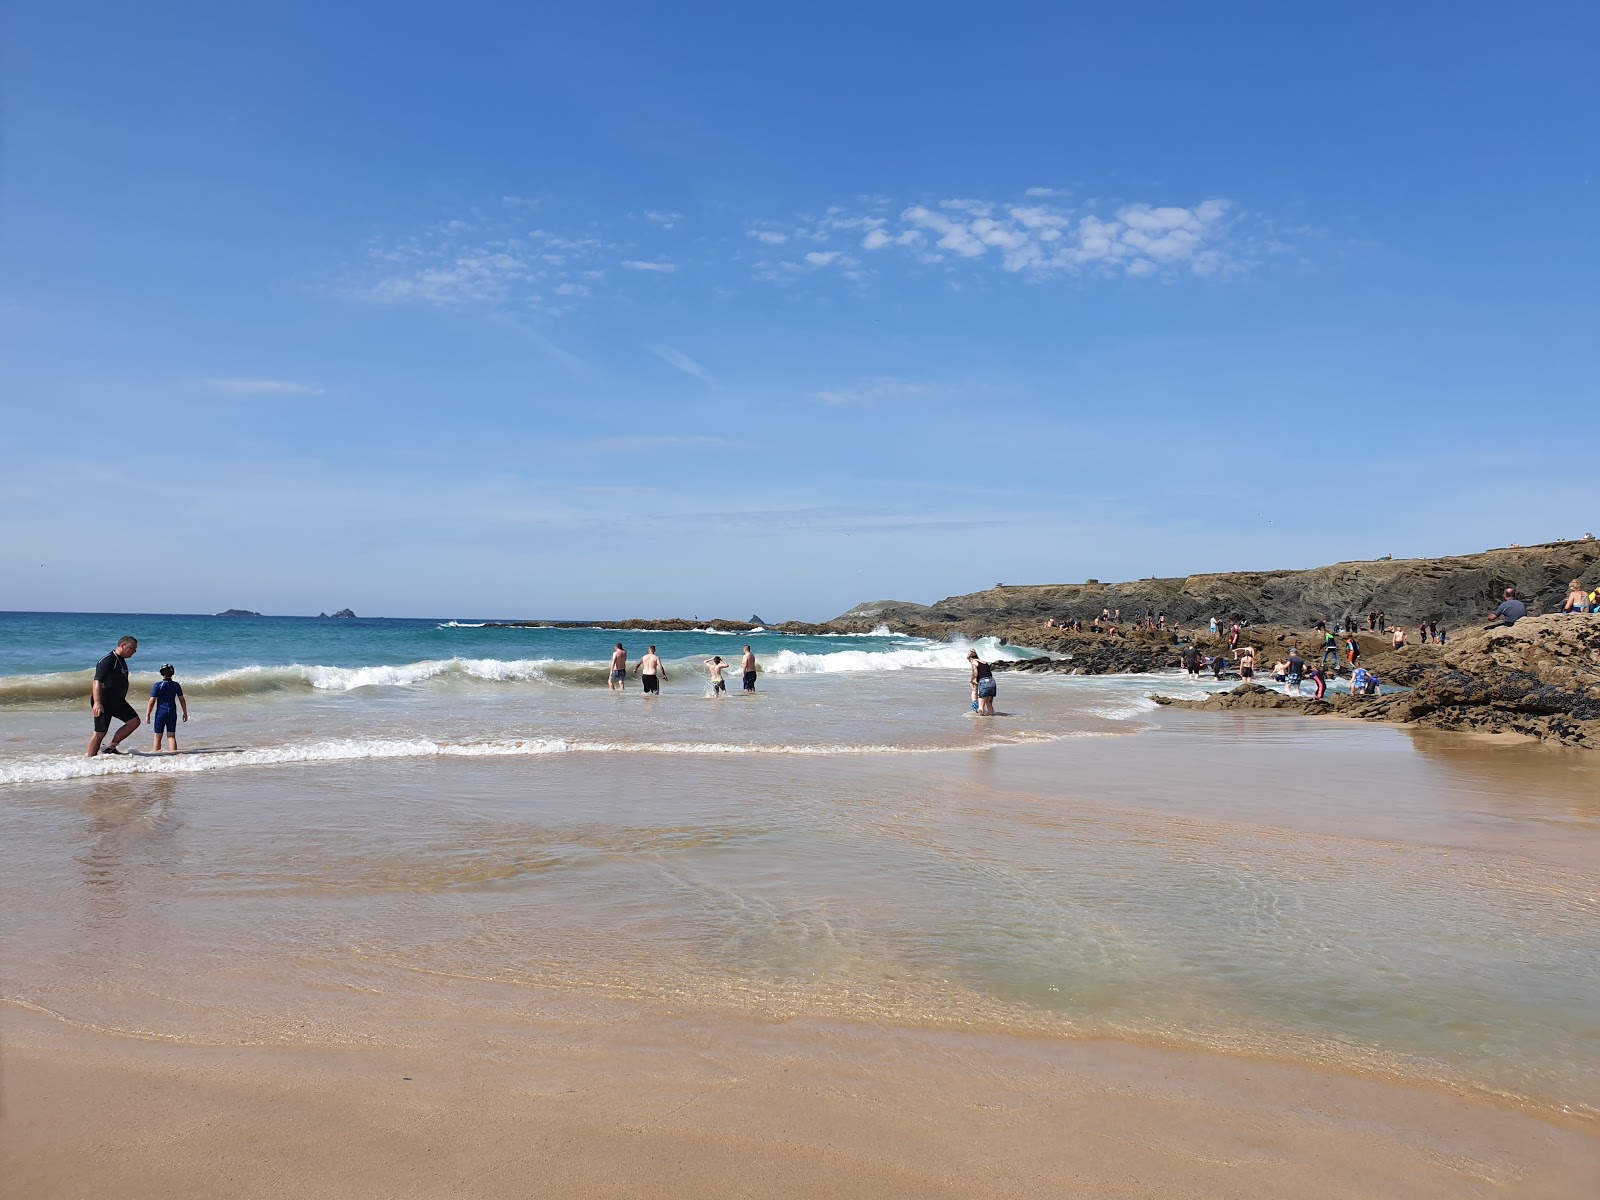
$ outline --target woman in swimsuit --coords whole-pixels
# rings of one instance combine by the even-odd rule
[[[997,686],[993,677],[992,666],[979,658],[976,650],[971,650],[967,656],[971,667],[970,681],[979,716],[995,716],[993,706],[997,691]]]
[[[1562,609],[1563,613],[1585,613],[1588,598],[1579,580],[1574,579],[1569,583],[1569,593]]]

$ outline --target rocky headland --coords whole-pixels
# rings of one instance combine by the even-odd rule
[[[1293,699],[1266,688],[1244,686],[1201,702],[1170,702],[1187,707],[1282,709],[1453,729],[1516,733],[1567,745],[1600,748],[1600,614],[1529,616],[1511,628],[1481,629],[1507,585],[1516,587],[1532,615],[1558,610],[1574,578],[1587,590],[1600,586],[1600,542],[1584,539],[1440,558],[1351,562],[1307,570],[1208,574],[1104,584],[1005,585],[924,605],[891,600],[865,603],[820,626],[780,626],[794,632],[865,632],[885,624],[901,633],[944,639],[990,637],[1049,652],[1038,657],[998,664],[1001,670],[1083,674],[1147,672],[1177,667],[1182,646],[1191,641],[1209,653],[1227,644],[1209,633],[1209,618],[1246,623],[1245,642],[1257,648],[1258,679],[1295,647],[1312,660],[1321,654],[1313,623],[1357,616],[1362,664],[1378,672],[1385,685],[1407,689],[1376,698]],[[1366,631],[1366,615],[1375,611],[1411,631],[1411,642],[1397,651],[1388,636]],[[1416,624],[1435,619],[1451,635],[1447,646],[1417,644]],[[1105,609],[1122,610],[1118,635],[1087,632],[1087,622]],[[1165,612],[1168,631],[1135,628],[1134,613]],[[1064,631],[1057,623],[1073,616],[1085,622],[1085,632]]]
[[[1318,620],[1383,610],[1393,625],[1435,619],[1451,627],[1481,619],[1497,605],[1504,586],[1515,585],[1533,613],[1558,608],[1571,580],[1582,579],[1590,589],[1600,582],[1600,541],[1585,539],[1435,558],[1355,561],[1301,570],[1215,573],[1104,584],[1095,579],[1076,584],[996,585],[986,591],[950,597],[931,605],[889,600],[860,604],[824,625],[836,631],[863,632],[884,622],[902,631],[957,631],[1013,625],[1039,627],[1047,618],[1090,617],[1106,609],[1121,609],[1125,622],[1135,610],[1156,610],[1187,627],[1213,617],[1306,629]]]

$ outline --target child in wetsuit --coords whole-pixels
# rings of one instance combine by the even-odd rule
[[[161,752],[163,732],[167,735],[172,753],[177,753],[176,729],[179,707],[184,723],[188,720],[187,702],[181,686],[174,680],[175,668],[169,663],[160,668],[161,680],[154,685],[147,707],[146,721],[153,719],[154,740],[153,753]]]

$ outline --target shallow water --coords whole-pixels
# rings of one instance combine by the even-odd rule
[[[1000,717],[986,722],[968,712],[964,673],[933,652],[887,639],[866,653],[921,653],[923,665],[884,669],[882,662],[763,676],[756,696],[713,699],[686,677],[658,701],[579,682],[430,677],[417,683],[198,697],[184,743],[203,754],[84,763],[82,712],[36,702],[0,711],[0,802],[5,998],[87,1026],[177,1041],[418,1044],[495,1005],[510,1024],[579,1021],[615,1002],[771,1016],[855,1017],[903,1024],[1134,1037],[1268,1054],[1476,1086],[1541,1104],[1600,1110],[1600,769],[1581,755],[1277,714],[1157,713],[1148,694],[1196,687],[1179,677],[1001,677]]]

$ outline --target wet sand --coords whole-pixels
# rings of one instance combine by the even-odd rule
[[[757,1196],[1590,1197],[1600,1190],[1600,1002],[1593,990],[1600,869],[1600,766],[1581,753],[1271,715],[1159,713],[1146,733],[937,754],[794,759],[698,756],[323,766],[32,785],[0,796],[4,972],[0,979],[0,1176],[16,1196]]]
[[[1517,1197],[1521,1200],[1580,1200],[1600,1187],[1600,1143],[1592,1128],[1452,1094],[1284,1064],[1099,1041],[1078,1042],[808,1022],[765,1025],[725,1019],[644,1015],[587,1040],[485,1059],[483,1039],[425,1051],[182,1047],[108,1038],[8,1012],[0,1162],[11,1195],[35,1197],[441,1197],[1011,1197],[1015,1196],[1341,1198]]]

